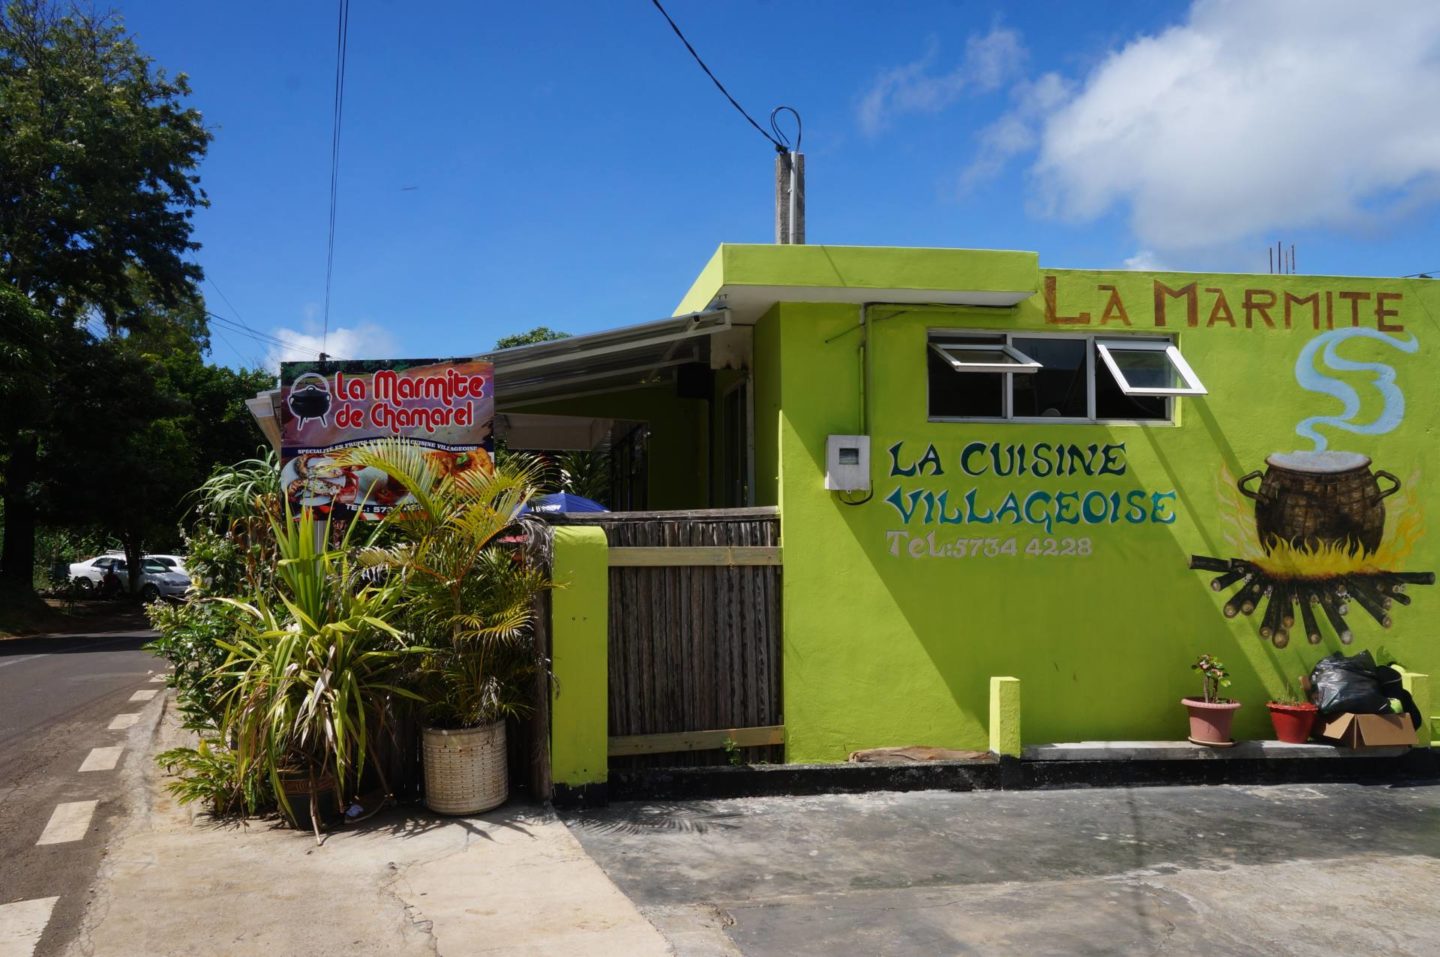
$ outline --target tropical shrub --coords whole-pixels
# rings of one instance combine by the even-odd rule
[[[182,806],[202,800],[213,815],[254,814],[272,802],[267,782],[261,775],[241,773],[236,753],[216,738],[202,736],[197,746],[173,748],[159,754],[155,760],[176,778],[166,783],[166,788]]]
[[[262,458],[250,459],[217,470],[194,492],[193,527],[186,537],[187,565],[198,594],[206,596],[231,597],[256,596],[271,585],[270,578],[276,556],[273,529],[281,513],[278,460],[272,451]]]
[[[145,648],[170,662],[173,669],[166,683],[176,691],[176,702],[187,729],[197,731],[218,727],[224,712],[222,700],[234,682],[220,669],[228,656],[223,643],[233,638],[242,621],[242,612],[226,603],[205,600],[179,603],[155,602],[145,607],[152,626],[160,635]]]
[[[378,536],[356,556],[360,566],[379,572],[404,591],[404,626],[417,642],[429,648],[416,678],[429,723],[440,728],[472,727],[532,710],[534,680],[547,666],[534,647],[531,629],[537,597],[550,585],[542,569],[522,557],[506,532],[523,531],[522,510],[535,491],[535,469],[514,459],[493,469],[449,470],[418,446],[399,440],[385,440],[351,451],[353,461],[385,471],[414,497],[414,506],[388,516],[379,534],[391,537],[387,545]]]
[[[225,711],[221,725],[233,749],[237,772],[242,780],[254,773],[267,779],[286,815],[295,818],[281,778],[296,776],[308,782],[312,820],[318,828],[317,796],[323,779],[334,777],[336,801],[343,802],[357,783],[394,698],[416,699],[416,693],[402,686],[407,660],[425,649],[408,647],[401,633],[391,622],[402,593],[397,583],[360,582],[343,550],[325,549],[314,514],[306,508],[297,521],[288,515],[271,521],[278,559],[274,569],[275,589],[251,602],[222,599],[243,613],[236,638],[220,643],[229,654],[218,675],[233,683],[223,696]]]

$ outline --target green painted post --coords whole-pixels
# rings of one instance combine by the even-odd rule
[[[552,780],[559,798],[562,791],[579,792],[588,785],[602,785],[607,781],[608,761],[607,693],[608,689],[608,548],[603,528],[572,526],[556,528],[553,541],[553,578],[556,584],[551,601],[552,674],[551,739]]]
[[[1021,737],[1021,713],[1020,680],[1014,677],[997,677],[990,678],[989,719],[990,750],[998,755],[1020,756],[1022,750]]]
[[[1417,745],[1421,747],[1429,747],[1432,740],[1430,681],[1429,675],[1402,670],[1402,685],[1412,696],[1421,715],[1421,727],[1417,728]]]

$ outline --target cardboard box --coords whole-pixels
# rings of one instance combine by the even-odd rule
[[[1357,748],[1376,747],[1413,746],[1417,743],[1416,731],[1408,714],[1392,715],[1344,713],[1325,720],[1318,728],[1317,735],[1322,739],[1344,747]]]

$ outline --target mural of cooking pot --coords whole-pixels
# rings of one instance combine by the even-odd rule
[[[1334,451],[1298,451],[1289,453],[1274,453],[1266,458],[1267,470],[1250,472],[1236,482],[1240,492],[1255,501],[1255,521],[1261,545],[1268,555],[1279,541],[1303,551],[1317,551],[1326,546],[1360,550],[1369,555],[1378,549],[1384,534],[1386,514],[1383,500],[1400,489],[1400,480],[1389,472],[1371,469],[1371,459],[1359,453]],[[1257,490],[1247,486],[1256,479],[1260,480]]]
[[[1411,587],[1435,584],[1435,573],[1403,570],[1394,566],[1407,551],[1404,528],[1389,530],[1392,539],[1387,541],[1387,499],[1401,489],[1401,481],[1388,471],[1373,469],[1370,457],[1354,452],[1320,450],[1270,454],[1264,468],[1243,476],[1232,486],[1254,503],[1254,530],[1248,542],[1239,541],[1241,554],[1229,558],[1192,554],[1189,568],[1218,575],[1210,583],[1214,592],[1234,591],[1221,609],[1226,618],[1259,615],[1258,633],[1277,647],[1286,647],[1294,630],[1313,645],[1324,641],[1324,624],[1342,644],[1352,643],[1357,619],[1370,618],[1382,628],[1391,628],[1397,609],[1411,603]]]
[[[296,377],[292,384],[287,403],[290,410],[297,420],[297,429],[303,429],[307,421],[318,420],[322,427],[329,426],[326,418],[331,405],[331,395],[328,382],[324,376],[314,372],[306,372]]]

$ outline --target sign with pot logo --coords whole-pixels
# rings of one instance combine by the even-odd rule
[[[281,431],[281,483],[293,509],[309,507],[323,513],[378,519],[407,503],[409,495],[380,470],[345,462],[340,453],[383,438],[398,437],[419,445],[446,471],[493,468],[494,385],[492,363],[469,360],[402,359],[282,363],[279,407]]]

